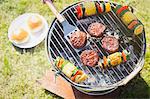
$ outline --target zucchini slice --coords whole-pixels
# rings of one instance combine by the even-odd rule
[[[141,34],[142,33],[144,28],[142,24],[141,23],[137,24],[134,28],[134,34],[137,35]]]

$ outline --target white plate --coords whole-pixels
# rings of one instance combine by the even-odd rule
[[[24,14],[19,16],[13,21],[12,22],[8,30],[8,37],[11,42],[16,46],[20,48],[31,48],[37,45],[41,42],[43,41],[46,36],[48,32],[48,24],[44,17],[38,14],[34,13],[26,13]],[[28,41],[24,43],[20,44],[17,44],[11,40],[11,35],[12,31],[18,28],[19,28],[21,27],[28,30],[29,31],[30,31],[30,37]],[[31,16],[33,15],[39,15],[37,16],[41,17],[42,20],[44,24],[44,26],[42,30],[36,33],[31,33],[30,29],[29,29],[27,25],[27,21],[30,16]]]

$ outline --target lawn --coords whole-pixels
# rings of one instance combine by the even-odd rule
[[[0,98],[4,99],[8,99],[12,98],[16,99],[25,98],[60,98],[55,95],[51,93],[46,92],[37,82],[36,84],[36,79],[41,78],[44,74],[46,70],[50,68],[50,64],[49,64],[46,56],[45,53],[44,41],[34,48],[33,49],[29,49],[25,54],[23,51],[23,54],[15,50],[11,43],[8,41],[7,34],[8,28],[12,20],[18,16],[24,13],[29,12],[33,12],[38,13],[44,16],[50,25],[54,17],[53,15],[47,6],[42,4],[41,0],[0,0]],[[125,87],[121,87],[119,97],[122,98],[136,98],[143,97],[147,98],[150,97],[150,27],[150,10],[149,3],[150,5],[150,0],[122,0],[123,1],[127,1],[125,3],[130,5],[134,7],[136,13],[135,13],[145,26],[146,35],[147,39],[147,50],[145,58],[145,63],[144,67],[140,73],[138,77],[137,77],[133,80],[126,86]],[[55,4],[60,12],[63,8],[72,3],[77,1],[79,0],[56,0]],[[122,1],[121,0],[115,0],[113,1],[117,1],[121,2]]]

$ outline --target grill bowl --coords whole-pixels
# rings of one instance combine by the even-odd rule
[[[116,30],[120,32],[121,34],[120,39],[122,40],[127,39],[122,43],[120,43],[119,47],[120,47],[119,51],[128,48],[131,53],[131,57],[129,61],[120,65],[116,66],[115,68],[111,68],[107,69],[104,70],[99,67],[93,67],[95,68],[88,67],[84,67],[80,61],[79,54],[80,56],[80,51],[78,54],[72,47],[63,37],[63,30],[61,25],[56,18],[55,18],[50,27],[46,40],[45,45],[48,58],[48,59],[56,71],[59,71],[59,75],[60,75],[72,85],[81,91],[86,93],[88,94],[95,95],[107,93],[112,91],[118,87],[124,85],[132,79],[142,68],[144,64],[144,59],[146,48],[146,41],[145,34],[144,30],[143,33],[131,40],[130,41],[126,34],[130,33],[130,32],[122,22],[116,15],[113,11],[103,15],[97,15],[88,17],[82,20],[78,20],[75,15],[74,12],[75,11],[74,7],[79,4],[85,2],[80,2],[73,4],[63,10],[61,13],[67,20],[70,24],[78,26],[79,29],[83,31],[87,32],[87,26],[92,22],[100,22],[110,27],[108,29],[109,32],[109,29],[116,31]],[[57,55],[65,58],[72,62],[82,70],[89,75],[90,79],[89,79],[83,83],[79,84],[73,82],[67,77],[55,66],[54,62],[53,62]],[[85,49],[95,49],[100,51],[100,56],[109,55],[109,53],[105,52],[101,47],[100,39],[90,39],[90,45]],[[110,2],[112,6],[116,6],[118,4]],[[96,48],[92,46],[96,44]],[[104,2],[102,1],[97,1],[100,2]]]

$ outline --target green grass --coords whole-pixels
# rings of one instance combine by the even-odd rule
[[[33,12],[38,13],[44,16],[47,20],[49,25],[54,18],[54,16],[53,15],[47,6],[42,4],[40,0],[0,0],[0,98],[10,99],[11,98],[17,99],[24,98],[58,98],[57,96],[51,93],[49,93],[45,92],[45,90],[41,88],[41,86],[36,83],[36,79],[41,78],[45,72],[46,70],[50,68],[50,64],[48,62],[46,55],[45,56],[44,42],[43,42],[30,51],[26,53],[22,54],[15,50],[11,43],[8,40],[7,35],[7,31],[10,24],[13,19],[17,17],[17,16],[26,12]],[[149,35],[150,29],[150,23],[149,25],[150,19],[150,12],[149,8],[150,0],[123,0],[125,1],[132,6],[134,6],[136,10],[136,14],[142,21],[145,26],[146,33],[147,39],[147,51],[145,61],[145,65],[141,72],[140,71],[140,76],[131,81],[127,86],[121,88],[120,97],[121,98],[128,98],[143,97],[148,98],[150,95],[150,33]],[[57,0],[55,4],[60,12],[62,8],[66,7],[74,2],[79,1],[77,0]]]

